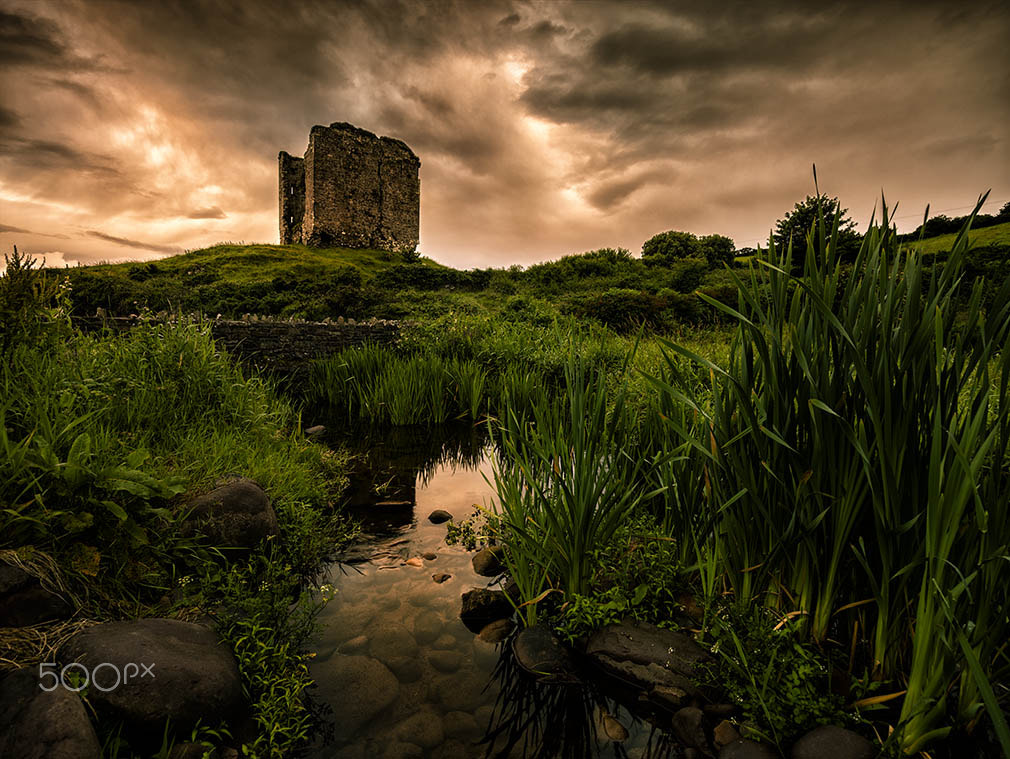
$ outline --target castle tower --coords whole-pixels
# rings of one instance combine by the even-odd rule
[[[281,244],[301,243],[314,247],[368,248],[392,251],[415,250],[419,235],[419,159],[404,142],[387,137],[382,137],[345,123],[334,123],[330,127],[314,126],[310,131],[308,148],[303,159],[281,152],[279,156],[279,222]]]

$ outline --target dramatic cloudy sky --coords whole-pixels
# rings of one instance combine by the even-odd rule
[[[53,262],[152,258],[220,241],[277,242],[276,152],[302,153],[311,125],[345,121],[405,140],[421,158],[421,252],[454,265],[479,266],[529,262],[606,245],[639,249],[646,238],[667,228],[730,235],[740,248],[764,239],[775,219],[813,189],[810,165],[816,162],[821,186],[864,222],[883,188],[889,200],[900,200],[899,228],[913,228],[926,204],[954,216],[991,187],[990,211],[1010,199],[1010,13],[1004,3],[898,2],[847,3],[733,0],[672,2],[331,2],[224,1],[0,0],[0,246],[18,245]]]

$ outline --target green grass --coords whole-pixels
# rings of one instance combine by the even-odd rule
[[[284,756],[305,740],[312,719],[302,694],[309,681],[303,649],[317,606],[303,586],[351,530],[336,508],[346,481],[346,458],[304,438],[297,410],[262,379],[248,376],[213,344],[207,328],[196,324],[144,325],[125,335],[75,333],[67,323],[60,292],[36,286],[31,268],[14,264],[0,280],[0,305],[6,315],[0,348],[0,560],[22,566],[75,601],[78,619],[105,621],[146,616],[194,616],[197,608],[213,616],[224,639],[233,647],[258,729],[244,756]],[[270,495],[281,528],[277,537],[245,558],[181,529],[186,499],[235,473],[256,479]],[[59,621],[27,635],[7,629],[0,638],[4,667],[32,665],[52,658],[49,640],[59,640]],[[114,726],[100,721],[98,728],[121,757],[131,755]]]
[[[128,276],[134,271],[150,277],[163,276],[216,277],[215,282],[239,285],[260,281],[293,272],[306,277],[330,273],[334,268],[347,266],[352,267],[364,274],[372,274],[403,262],[399,257],[385,251],[348,249],[344,248],[316,249],[300,245],[238,245],[225,243],[146,263],[99,264],[88,268],[94,271]],[[423,257],[417,264],[423,267],[448,268]]]
[[[996,245],[1005,246],[1010,246],[1010,223],[1006,223],[971,231],[966,236],[970,247],[980,247]],[[920,242],[914,242],[902,244],[924,254],[931,254],[949,252],[952,248],[958,236],[957,232],[925,239]]]

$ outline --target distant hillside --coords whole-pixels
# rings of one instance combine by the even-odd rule
[[[970,243],[973,248],[992,246],[1010,246],[1010,222],[970,231],[969,236]],[[904,244],[923,253],[937,253],[946,252],[950,250],[957,236],[956,232],[925,239],[920,242],[911,241]]]
[[[91,316],[99,307],[114,315],[167,310],[233,318],[248,314],[312,319],[337,318],[429,319],[455,313],[500,315],[507,319],[547,323],[561,314],[599,321],[620,331],[630,331],[642,324],[658,330],[674,329],[678,324],[708,322],[718,318],[716,311],[696,296],[696,291],[734,305],[737,293],[729,271],[711,266],[703,257],[660,262],[645,260],[622,249],[602,249],[529,266],[461,271],[424,258],[408,261],[401,256],[378,251],[342,249],[312,249],[299,246],[225,244],[147,263],[104,264],[65,270],[71,281],[74,312]],[[970,233],[977,252],[970,254],[965,281],[986,278],[986,299],[1010,273],[1010,224],[1001,224]],[[956,236],[945,235],[909,245],[942,259]]]

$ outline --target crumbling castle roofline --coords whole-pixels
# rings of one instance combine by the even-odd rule
[[[308,148],[302,159],[282,151],[278,156],[280,244],[302,243],[314,247],[368,248],[393,251],[414,250],[419,242],[419,159],[404,142],[390,137],[377,137],[374,133],[339,121],[328,127],[314,125],[310,131]]]

